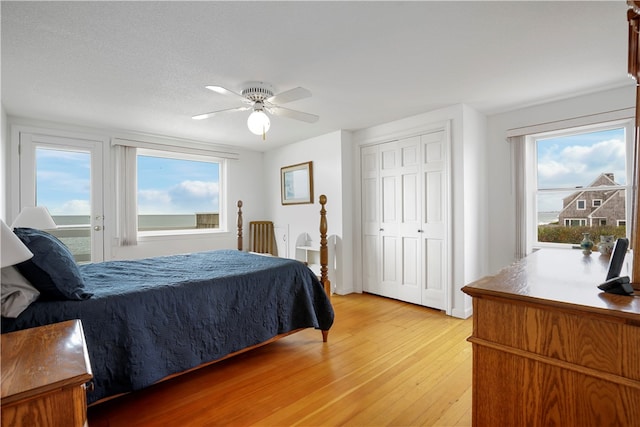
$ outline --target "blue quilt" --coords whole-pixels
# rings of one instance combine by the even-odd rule
[[[223,250],[136,260],[111,261],[80,266],[86,291],[95,294],[90,299],[82,301],[35,301],[16,319],[2,318],[2,333],[73,319],[82,319],[94,379],[95,391],[87,393],[88,403],[116,394],[142,389],[165,377],[223,357],[231,353],[268,340],[279,334],[302,328],[312,327],[328,331],[334,320],[333,309],[318,279],[304,264],[294,260],[256,255],[240,251]]]

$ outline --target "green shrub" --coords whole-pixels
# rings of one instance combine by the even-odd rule
[[[538,225],[538,241],[542,242],[563,243],[578,244],[582,241],[584,233],[590,233],[591,240],[596,244],[600,241],[600,235],[614,235],[616,239],[626,235],[626,226],[600,226],[590,227],[586,226],[574,227],[566,227],[555,224]]]

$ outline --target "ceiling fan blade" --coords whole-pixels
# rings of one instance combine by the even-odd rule
[[[266,101],[273,104],[282,104],[290,102],[309,97],[312,95],[310,91],[304,88],[300,87],[296,87],[296,88],[277,94],[267,99]]]
[[[251,109],[251,107],[249,106],[240,106],[242,107],[238,107],[211,112],[198,115],[192,117],[192,119],[199,120],[206,119],[211,117],[217,114],[222,113],[238,111],[243,111]]]
[[[244,102],[252,102],[249,100],[244,96],[238,93],[232,91],[220,86],[212,85],[208,85],[210,86],[204,86],[208,89],[217,93],[228,96],[234,96],[239,98]]]
[[[298,111],[282,107],[277,106],[274,106],[266,108],[268,112],[274,115],[281,116],[310,123],[314,123],[318,121],[319,116],[312,114]]]

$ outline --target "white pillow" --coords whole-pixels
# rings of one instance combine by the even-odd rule
[[[12,266],[0,269],[1,274],[0,281],[1,292],[0,296],[1,316],[13,318],[17,317],[33,302],[37,299],[40,294],[38,290],[29,283],[19,271]]]

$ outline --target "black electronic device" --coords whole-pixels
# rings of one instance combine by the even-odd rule
[[[629,244],[628,238],[620,238],[617,239],[612,253],[607,272],[606,281],[597,286],[598,288],[604,292],[622,295],[634,295],[634,290],[630,282],[629,276],[620,277],[620,275]]]
[[[621,272],[624,260],[629,244],[629,240],[626,238],[620,238],[616,240],[611,257],[607,274],[606,279],[607,281],[611,279],[619,277]]]
[[[622,295],[633,295],[634,291],[633,287],[630,283],[630,279],[627,275],[622,277],[615,277],[608,280],[597,286],[599,289],[604,291],[604,292]]]

